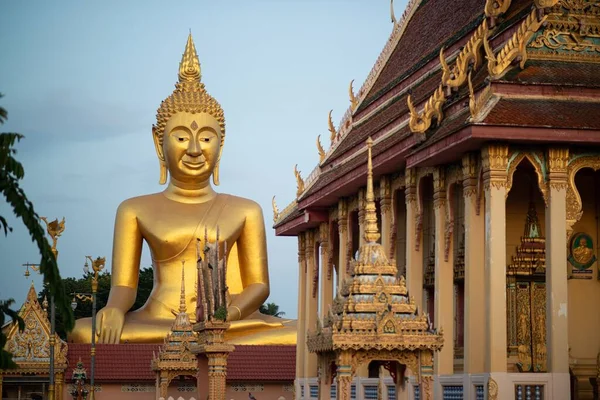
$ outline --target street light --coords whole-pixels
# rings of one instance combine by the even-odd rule
[[[84,265],[84,271],[87,275],[90,272],[88,263],[88,259],[91,263],[93,272],[92,279],[92,293],[72,293],[74,297],[71,303],[71,307],[74,311],[77,307],[77,300],[86,301],[92,301],[91,352],[90,385],[90,400],[94,400],[95,396],[95,385],[94,381],[95,373],[95,350],[96,328],[96,296],[98,288],[98,277],[105,265],[105,258],[98,257],[94,260],[91,256],[86,256],[86,261]]]

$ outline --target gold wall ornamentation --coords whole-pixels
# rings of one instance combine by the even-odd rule
[[[303,193],[305,188],[305,184],[300,172],[297,168],[297,163],[294,168],[294,173],[296,180],[297,184],[297,188],[296,197],[298,198]]]
[[[510,321],[510,323],[516,323],[517,329],[517,336],[518,354],[521,371],[526,372],[531,371],[532,363],[531,345],[532,341],[531,332],[531,308],[530,287],[528,283],[517,283],[517,304],[516,321]]]
[[[484,7],[486,17],[497,17],[502,14],[503,14],[507,11],[511,4],[511,0],[486,0],[485,9]]]
[[[535,8],[521,24],[517,30],[513,35],[505,44],[497,54],[494,53],[487,38],[484,41],[484,47],[488,61],[488,71],[491,78],[496,79],[506,73],[513,62],[518,59],[520,60],[520,68],[523,69],[527,60],[527,45],[532,38],[534,34],[542,25],[547,20],[547,15],[540,20],[538,18],[538,14]]]
[[[547,372],[546,337],[546,287],[545,283],[541,283],[533,282],[532,287],[532,343],[533,348],[532,350],[534,358],[533,362],[534,372]]]
[[[546,162],[544,153],[537,151],[529,151],[513,150],[509,157],[507,172],[506,197],[507,197],[512,187],[514,175],[517,168],[525,158],[530,162],[536,172],[538,189],[539,189],[542,195],[545,205],[548,206],[548,194],[547,177],[545,171],[545,164]]]
[[[421,113],[418,113],[413,103],[411,95],[407,96],[407,102],[410,112],[409,127],[411,132],[423,134],[431,127],[434,117],[439,123],[443,118],[443,113],[442,108],[445,101],[445,96],[442,83],[440,84],[431,97],[427,100]]]
[[[480,24],[456,58],[454,66],[450,69],[444,55],[444,46],[440,50],[439,58],[442,71],[442,85],[454,89],[461,87],[466,82],[469,71],[469,65],[473,63],[473,69],[478,69],[482,60],[480,50],[483,43],[488,34],[488,30],[487,19]]]

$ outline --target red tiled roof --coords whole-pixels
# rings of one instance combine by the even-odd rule
[[[502,125],[580,129],[600,129],[600,103],[570,100],[528,99],[507,99],[499,101],[482,123],[490,125]]]
[[[405,75],[410,74],[412,69],[418,68],[421,64],[437,56],[441,45],[453,42],[457,39],[455,35],[460,34],[463,29],[472,29],[472,24],[475,20],[479,20],[482,14],[485,1],[481,0],[466,0],[458,1],[436,0],[424,0],[419,6],[410,20],[404,33],[367,97],[367,103],[375,99],[403,79]]]
[[[600,64],[586,63],[560,62],[529,60],[525,69],[514,68],[500,80],[526,84],[547,84],[565,86],[573,85],[573,86],[596,87],[600,87],[600,79],[597,78],[600,76]]]
[[[247,345],[245,346],[236,346],[235,351],[228,357],[227,376],[227,381],[293,381],[295,377],[296,346],[290,345],[273,345],[269,346]]]
[[[228,380],[235,381],[293,381],[295,376],[295,346],[274,345],[270,346],[248,346],[238,345],[228,359]],[[122,344],[116,345],[96,344],[95,380],[99,382],[106,381],[120,382],[127,381],[154,381],[156,377],[150,366],[153,352],[158,352],[160,345],[156,344]],[[90,362],[90,344],[70,344],[68,346],[68,361],[69,365],[66,372],[66,380],[71,379],[73,369],[80,357],[89,374]]]

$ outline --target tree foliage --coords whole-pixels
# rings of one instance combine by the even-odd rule
[[[44,282],[54,296],[56,310],[63,315],[65,329],[70,330],[74,325],[73,315],[70,308],[70,300],[65,293],[55,257],[52,251],[39,218],[35,211],[32,203],[28,200],[24,191],[18,182],[24,178],[24,169],[22,165],[15,157],[17,152],[14,147],[24,136],[17,133],[0,133],[0,192],[11,207],[15,216],[20,219],[26,227],[32,239],[36,244],[41,255],[40,266],[40,271],[43,276]],[[22,326],[22,322],[11,308],[11,300],[2,303],[0,311],[2,322],[5,315],[12,318]],[[6,236],[13,228],[9,226],[5,217],[0,216],[0,231],[3,230]],[[6,121],[8,114],[4,108],[0,107],[0,125]],[[4,333],[0,333],[0,343],[4,344],[6,340]],[[0,362],[5,360],[3,352]],[[12,365],[10,361],[8,358],[8,365]]]
[[[24,321],[19,317],[18,313],[11,308],[14,302],[13,298],[5,301],[0,301],[0,327],[3,327],[5,322],[5,315],[11,318],[12,320],[17,322],[20,330],[24,330]],[[0,369],[5,369],[16,368],[17,366],[12,359],[12,354],[3,349],[6,344],[7,338],[3,331],[0,335]]]
[[[279,310],[280,306],[275,303],[271,302],[267,303],[262,304],[259,309],[260,313],[267,315],[271,315],[277,317],[281,317],[285,315],[285,312]]]
[[[153,272],[152,268],[141,268],[138,281],[138,290],[136,300],[131,310],[135,310],[144,305],[149,296],[153,286]],[[71,277],[63,279],[66,294],[73,300],[73,293],[80,293],[87,294],[91,293],[91,285],[92,273],[87,273],[80,278],[75,278]],[[104,307],[107,303],[111,285],[111,273],[107,271],[99,274],[98,280],[97,303],[97,311]],[[86,318],[92,316],[92,303],[88,301],[77,300],[77,306],[73,312],[75,319]],[[56,331],[62,339],[66,339],[67,332],[62,314],[57,311],[55,316],[56,326]],[[42,302],[49,294],[45,287],[43,290],[38,293],[39,301]]]

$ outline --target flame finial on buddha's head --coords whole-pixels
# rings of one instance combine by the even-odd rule
[[[179,67],[178,77],[178,81],[175,85],[175,89],[173,93],[163,101],[157,111],[157,120],[152,130],[158,146],[162,146],[165,127],[170,117],[179,112],[186,112],[194,114],[207,113],[218,121],[221,132],[220,133],[221,148],[223,146],[225,135],[225,123],[224,112],[219,102],[206,91],[205,86],[201,81],[201,67],[192,36],[190,32],[186,45]],[[166,175],[161,172],[160,184],[164,184],[166,180]],[[216,176],[215,184],[218,184],[218,177]]]

